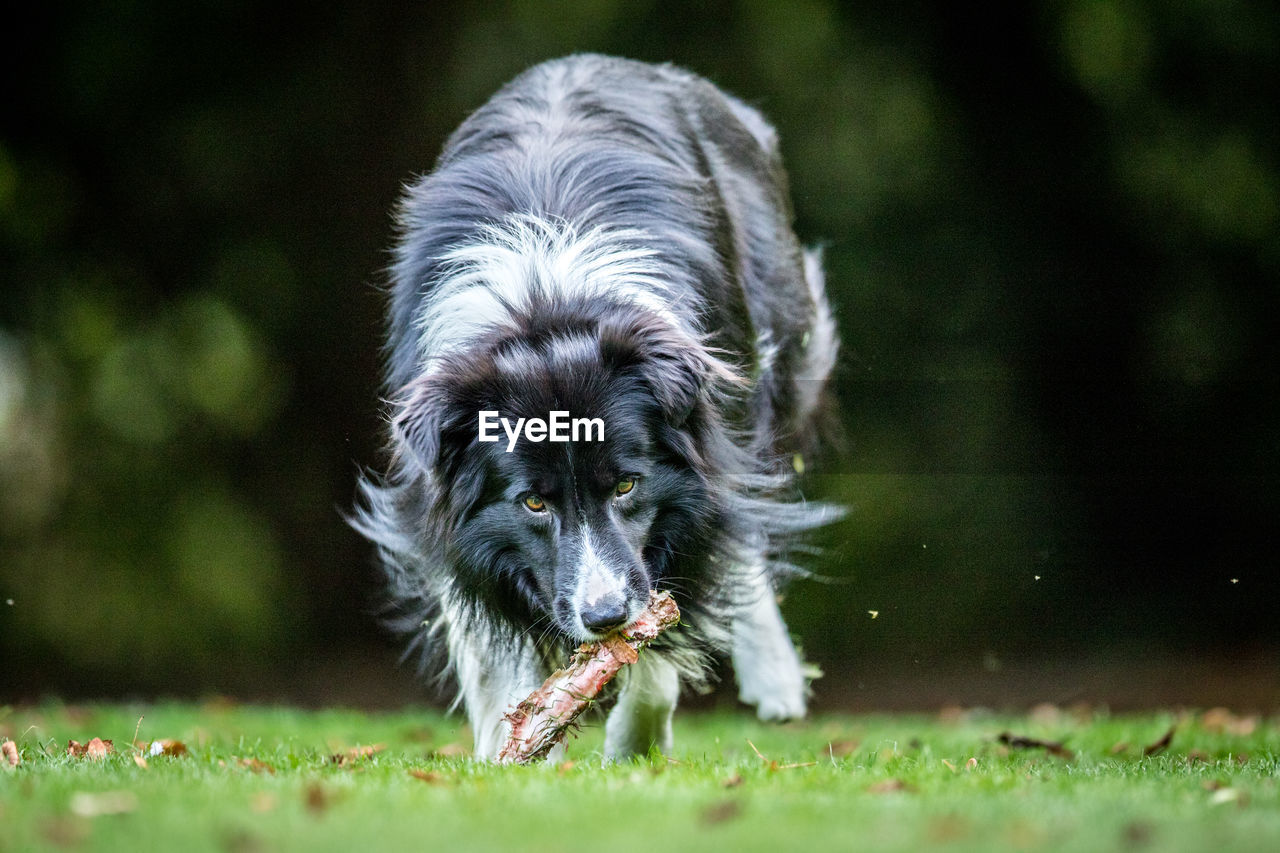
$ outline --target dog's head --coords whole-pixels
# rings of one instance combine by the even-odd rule
[[[503,328],[456,358],[443,360],[408,388],[394,423],[395,441],[427,480],[459,580],[458,589],[523,628],[547,624],[574,640],[591,640],[630,623],[645,605],[650,589],[681,580],[676,571],[684,555],[705,553],[716,526],[717,511],[700,460],[700,434],[715,417],[707,403],[710,385],[729,374],[701,343],[662,320],[630,311],[617,316],[525,318],[518,327]]]

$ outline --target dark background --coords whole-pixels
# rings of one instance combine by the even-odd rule
[[[849,519],[818,537],[826,552],[809,564],[829,580],[795,585],[784,608],[808,655],[826,670],[817,701],[827,707],[903,707],[947,702],[1197,702],[1280,706],[1280,586],[1275,578],[1280,424],[1274,417],[1280,304],[1280,14],[1273,5],[1219,0],[1067,0],[1021,4],[893,3],[879,9],[822,2],[350,3],[154,2],[38,4],[11,30],[0,157],[0,698],[233,695],[242,698],[385,705],[429,697],[372,615],[380,600],[370,549],[341,522],[359,466],[380,461],[379,290],[392,238],[390,211],[405,180],[430,168],[445,135],[502,82],[538,60],[585,49],[685,65],[763,109],[777,125],[791,173],[801,239],[824,245],[845,348],[835,385],[846,433],[842,449],[811,461],[808,493],[847,502]]]

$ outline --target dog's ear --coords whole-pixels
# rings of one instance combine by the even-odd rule
[[[655,319],[629,322],[602,327],[600,331],[601,351],[605,364],[616,368],[634,369],[648,386],[668,423],[678,427],[685,423],[714,381],[736,381],[736,375],[696,338],[666,322]]]
[[[686,422],[698,403],[709,374],[704,360],[699,358],[697,352],[686,347],[654,347],[639,364],[640,372],[659,404],[666,420],[674,426],[681,426]]]
[[[428,374],[417,378],[401,391],[391,423],[395,452],[413,460],[423,472],[431,473],[437,471],[445,459],[449,433],[455,420],[447,378]]]

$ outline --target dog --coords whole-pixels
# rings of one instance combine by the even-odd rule
[[[620,675],[621,687],[605,725],[605,754],[611,759],[672,749],[672,716],[682,686],[705,686],[711,661],[731,656],[741,698],[768,721],[803,717],[809,695],[804,669],[777,606],[777,587],[799,571],[786,556],[794,537],[839,517],[840,508],[801,500],[794,484],[802,449],[810,446],[839,344],[817,251],[802,250],[791,228],[791,204],[775,131],[757,110],[684,69],[596,55],[576,55],[536,65],[506,85],[453,132],[431,172],[407,187],[398,210],[398,237],[388,292],[388,463],[384,472],[363,474],[354,525],[377,546],[393,604],[413,649],[446,656],[474,732],[476,757],[493,760],[510,733],[504,715],[566,659],[566,650],[627,626],[655,588],[674,594],[683,619]]]

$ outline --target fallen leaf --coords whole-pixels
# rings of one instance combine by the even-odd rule
[[[173,739],[159,739],[151,742],[146,748],[146,754],[150,757],[162,756],[175,757],[182,757],[190,755],[186,745],[181,741]]]
[[[305,798],[306,806],[312,812],[316,814],[320,814],[327,810],[332,804],[332,795],[319,783],[313,783],[306,788]]]
[[[76,792],[71,798],[70,811],[77,816],[87,818],[128,813],[137,809],[137,797],[132,791],[107,791],[98,793]]]
[[[1002,732],[997,737],[998,742],[1014,749],[1026,749],[1041,748],[1050,754],[1068,760],[1073,758],[1074,754],[1060,742],[1044,740],[1016,735],[1006,732]]]
[[[1225,707],[1216,707],[1208,710],[1203,713],[1200,720],[1201,726],[1208,731],[1225,733],[1240,736],[1248,736],[1254,733],[1259,723],[1259,719],[1256,715],[1244,716],[1238,716]]]
[[[330,756],[330,762],[340,765],[344,765],[350,762],[366,759],[379,752],[385,749],[385,744],[377,744],[373,745],[352,747],[343,752],[334,754]]]
[[[95,737],[85,745],[73,740],[68,741],[67,754],[75,758],[83,758],[91,760],[99,760],[114,752],[113,740],[105,740]]]
[[[858,740],[840,740],[829,742],[828,747],[829,755],[833,757],[844,757],[850,755],[856,751],[860,744]]]
[[[240,766],[256,773],[260,773],[265,772],[269,774],[274,775],[276,771],[274,767],[258,758],[251,757],[249,758],[234,758],[235,762]]]
[[[443,782],[443,777],[438,773],[431,771],[427,771],[419,769],[411,769],[407,772],[413,777],[429,784],[439,784]]]
[[[735,800],[727,800],[709,807],[702,812],[701,822],[706,825],[714,825],[731,820],[739,816],[743,810],[741,804]]]
[[[1150,757],[1160,754],[1168,748],[1172,741],[1176,728],[1176,724],[1167,729],[1168,730],[1160,739],[1144,748],[1143,753],[1144,757]]]
[[[148,769],[148,763],[145,757],[135,752],[132,756],[134,762],[140,769]]]
[[[231,830],[222,836],[220,847],[228,853],[261,853],[268,849],[262,838],[244,829],[240,828]]]
[[[1153,834],[1153,827],[1148,823],[1140,821],[1133,821],[1125,826],[1123,830],[1123,837],[1127,844],[1134,847],[1145,846],[1150,840]]]
[[[965,767],[966,771],[970,771],[978,767],[978,761],[976,757],[972,757],[966,762]]]
[[[5,762],[10,766],[14,767],[18,766],[21,762],[20,754],[16,745],[12,740],[5,740],[0,746],[0,754],[2,754]]]
[[[571,760],[561,762],[557,767],[557,772],[561,775],[568,773],[575,766],[575,762]]]

